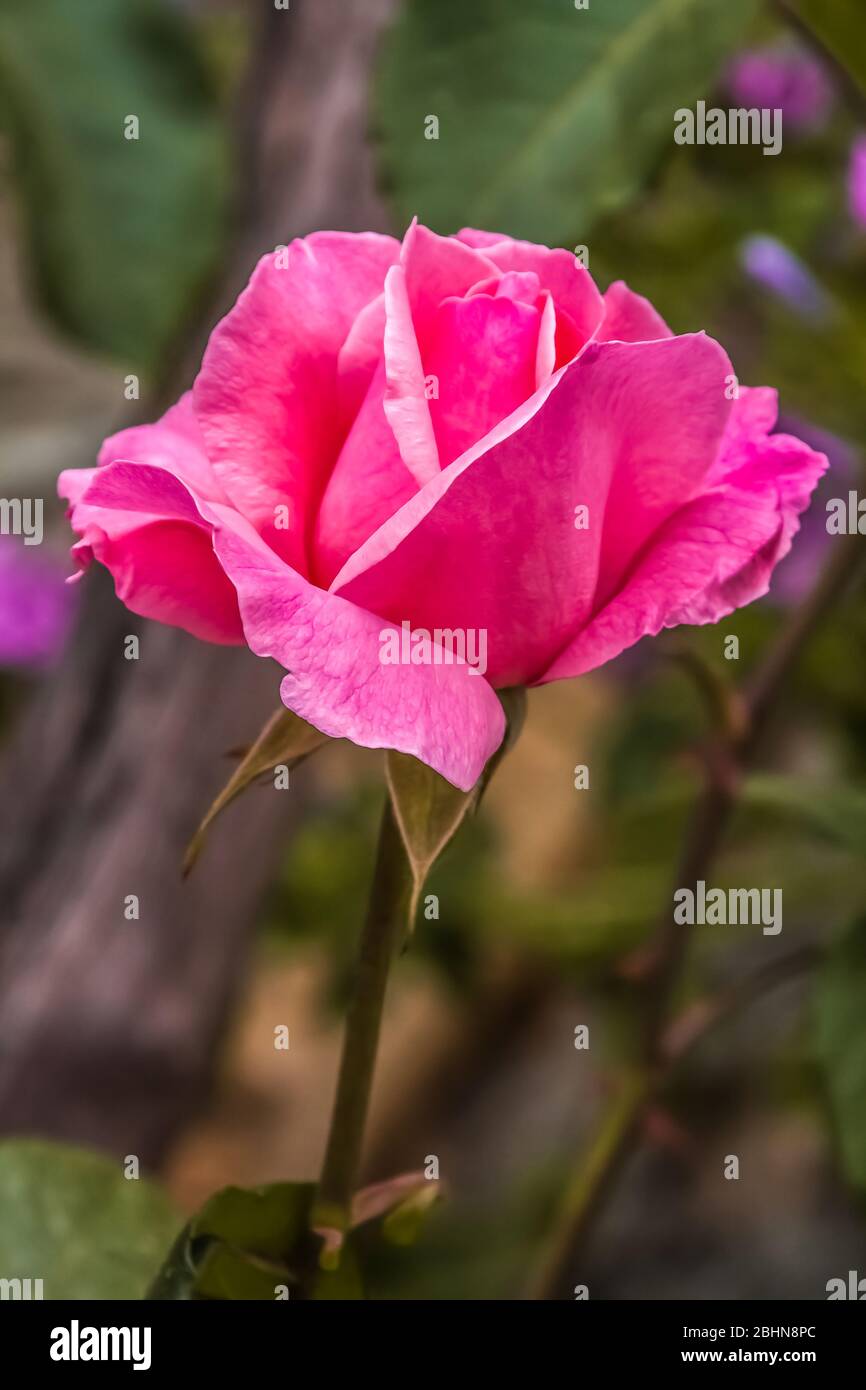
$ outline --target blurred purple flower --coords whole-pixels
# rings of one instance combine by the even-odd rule
[[[60,656],[71,625],[76,595],[64,579],[68,571],[64,561],[36,550],[11,537],[0,537],[0,667],[39,668],[49,666]]]
[[[863,229],[866,229],[866,134],[861,134],[854,141],[851,152],[848,179],[848,195],[850,211],[853,217]]]
[[[740,107],[782,109],[784,126],[795,131],[808,131],[817,129],[825,123],[833,105],[834,91],[828,72],[820,60],[802,49],[788,44],[746,51],[735,59],[728,70],[726,84],[728,92],[736,105]]]
[[[784,243],[769,235],[753,235],[744,239],[740,246],[740,262],[747,274],[764,289],[768,290],[801,317],[817,322],[826,322],[834,315],[833,301],[808,268]]]
[[[800,530],[789,553],[775,570],[768,599],[786,607],[797,605],[813,587],[828,548],[834,539],[827,531],[827,503],[830,498],[846,496],[850,488],[856,487],[860,474],[858,455],[854,447],[835,435],[799,419],[781,417],[777,432],[794,434],[813,448],[826,454],[830,466],[818,484],[808,508],[800,517]]]

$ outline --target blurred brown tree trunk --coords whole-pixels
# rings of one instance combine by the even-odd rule
[[[278,701],[278,670],[243,651],[206,646],[176,630],[138,623],[115,599],[105,574],[89,575],[82,622],[61,670],[34,696],[4,757],[0,790],[0,1133],[37,1133],[99,1146],[155,1165],[209,1089],[218,1044],[244,968],[258,904],[271,878],[298,803],[256,790],[225,815],[191,880],[181,883],[179,866],[184,844],[227,772],[225,749],[251,738]],[[150,415],[189,384],[199,358],[204,330],[239,292],[258,254],[322,225],[350,230],[383,227],[366,146],[368,76],[378,34],[393,8],[393,0],[295,0],[288,12],[258,0],[251,9],[259,29],[238,121],[240,199],[235,251],[213,299],[178,351],[178,365],[148,405]],[[125,660],[124,637],[139,631],[140,660]],[[140,920],[125,920],[124,900],[134,893],[140,901]]]

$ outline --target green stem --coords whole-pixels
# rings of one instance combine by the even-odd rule
[[[578,1251],[582,1248],[594,1218],[601,1210],[607,1195],[632,1150],[649,1105],[664,1088],[670,1073],[722,1022],[787,981],[812,969],[824,958],[820,948],[807,945],[774,962],[680,1018],[664,1040],[658,1065],[629,1075],[605,1110],[596,1137],[571,1176],[553,1227],[525,1292],[528,1299],[560,1299]]]
[[[573,1174],[557,1209],[556,1220],[526,1292],[526,1297],[534,1301],[560,1298],[576,1250],[582,1242],[594,1215],[600,1208],[606,1194],[630,1149],[632,1139],[653,1089],[651,1074],[637,1071],[624,1081],[605,1112],[592,1144]]]
[[[691,928],[672,923],[667,906],[639,992],[643,1010],[643,1034],[639,1060],[604,1116],[598,1134],[586,1154],[580,1157],[556,1215],[554,1227],[528,1288],[529,1298],[561,1298],[567,1275],[638,1137],[647,1105],[663,1083],[672,1058],[665,1054],[671,1004],[688,952]],[[754,762],[767,725],[803,651],[822,620],[866,568],[863,549],[855,536],[838,543],[811,594],[792,615],[751,685],[745,707],[747,718],[739,731],[739,717],[724,731],[719,750],[725,756],[707,762],[707,782],[690,821],[676,877],[676,885],[691,884],[706,876],[721,843],[737,801],[738,783]]]
[[[359,958],[352,997],[348,1011],[337,1088],[321,1177],[313,1212],[312,1225],[344,1231],[349,1228],[352,1198],[356,1190],[389,971],[406,929],[407,909],[412,889],[412,873],[388,797],[383,814],[369,904],[360,942]]]

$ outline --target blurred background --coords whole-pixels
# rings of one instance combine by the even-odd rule
[[[705,329],[724,342],[742,382],[777,386],[784,425],[827,453],[832,466],[768,597],[713,628],[686,630],[638,647],[594,676],[530,692],[527,725],[476,816],[432,873],[440,918],[421,921],[391,984],[365,1167],[371,1182],[437,1159],[447,1193],[410,1249],[372,1240],[365,1256],[368,1297],[518,1298],[556,1219],[557,1201],[633,1055],[633,981],[666,903],[720,716],[804,607],[841,540],[826,533],[826,500],[861,489],[866,414],[866,17],[856,4],[614,0],[582,10],[567,0],[293,0],[283,7],[268,0],[0,0],[0,494],[45,500],[44,543],[0,537],[0,1276],[45,1277],[47,1297],[140,1297],[184,1217],[221,1186],[316,1177],[330,1109],[345,1005],[383,795],[381,757],[335,742],[293,774],[290,792],[256,786],[216,824],[195,874],[181,882],[183,846],[277,700],[277,671],[267,663],[144,623],[122,609],[102,572],[68,586],[70,536],[54,491],[60,469],[89,466],[104,435],[157,413],[191,382],[207,333],[266,249],[320,227],[401,231],[413,213],[443,234],[468,223],[586,251],[600,287],[620,278],[651,299],[676,332]],[[855,576],[835,592],[782,686],[757,766],[743,781],[708,882],[782,887],[785,929],[775,938],[746,927],[696,929],[676,1008],[730,996],[755,974],[773,977],[688,1054],[637,1129],[572,1268],[594,1299],[823,1298],[828,1279],[866,1270],[866,606]],[[783,109],[784,148],[676,146],[673,111],[696,103]],[[139,896],[140,921],[125,920],[127,895]],[[724,1178],[725,1156],[739,1156],[739,1180]],[[276,1026],[289,1027],[289,1050],[274,1049]],[[129,634],[140,636],[139,660],[124,658]]]

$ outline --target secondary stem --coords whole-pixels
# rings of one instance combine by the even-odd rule
[[[533,1301],[558,1297],[573,1254],[629,1152],[634,1132],[652,1088],[650,1073],[638,1072],[623,1084],[606,1111],[594,1141],[568,1184],[551,1233],[527,1289],[526,1296]]]
[[[655,948],[640,985],[644,1022],[639,1070],[626,1081],[604,1114],[597,1138],[579,1162],[558,1209],[555,1227],[528,1288],[528,1297],[542,1300],[560,1297],[570,1267],[640,1133],[641,1120],[674,1059],[666,1051],[670,1006],[688,950],[691,928],[673,923],[667,911],[660,925]],[[706,874],[720,845],[736,802],[738,782],[752,765],[770,717],[798,659],[821,620],[864,568],[864,552],[855,535],[837,544],[812,593],[792,615],[758,673],[748,694],[746,726],[741,734],[728,734],[707,764],[707,782],[697,804],[677,870],[677,886],[692,885]]]
[[[344,1231],[349,1227],[352,1198],[357,1184],[365,1128],[377,1052],[384,1000],[390,968],[406,927],[406,914],[412,886],[411,871],[389,798],[383,812],[372,887],[361,938],[356,977],[348,1012],[334,1106],[312,1224]]]

